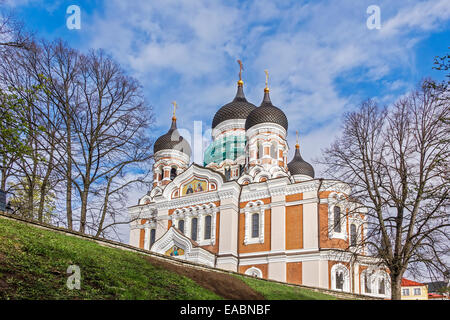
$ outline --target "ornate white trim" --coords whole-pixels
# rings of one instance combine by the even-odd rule
[[[152,245],[151,251],[163,254],[168,250],[174,246],[176,246],[184,250],[184,255],[178,256],[176,258],[203,264],[214,267],[215,263],[215,255],[200,247],[194,247],[191,241],[184,235],[177,231],[172,227]]]
[[[249,202],[244,209],[245,219],[245,229],[244,244],[246,245],[258,243],[264,243],[264,228],[265,212],[264,203],[260,200],[254,202]],[[251,234],[252,224],[252,215],[255,213],[259,214],[259,234],[257,238],[253,238]]]
[[[364,294],[377,297],[388,297],[391,295],[390,278],[388,274],[385,271],[371,265],[370,267],[361,272],[360,276],[361,294]],[[385,288],[385,294],[379,294],[379,289],[380,280],[384,280]],[[365,284],[366,278],[366,274],[370,283],[370,292],[366,292],[366,288]]]
[[[213,140],[215,140],[219,138],[223,135],[227,136],[232,135],[244,135],[245,137],[245,119],[229,119],[231,120],[227,120],[220,123],[212,130],[212,134]],[[238,131],[238,133],[233,129],[243,129],[242,131]]]
[[[331,192],[328,197],[328,224],[329,228],[328,233],[330,239],[341,239],[346,241],[348,238],[348,236],[346,228],[347,224],[346,222],[348,218],[346,213],[348,206],[348,202],[344,194],[335,192]],[[340,209],[340,228],[341,232],[335,232],[334,227],[334,210],[337,205]]]
[[[219,210],[214,203],[208,203],[210,204],[205,204],[177,209],[173,213],[171,216],[171,220],[174,222],[183,219],[185,220],[184,233],[186,236],[190,237],[191,233],[191,222],[193,217],[198,218],[197,231],[197,240],[194,240],[201,245],[214,245],[216,240],[216,224],[217,218],[216,214]],[[211,216],[211,239],[204,239],[204,231],[205,217],[209,215]]]
[[[341,290],[346,292],[350,292],[351,288],[350,279],[350,273],[347,267],[340,263],[338,263],[333,265],[330,272],[331,272],[331,289],[334,290]],[[337,271],[338,272],[343,274],[343,289],[337,289],[336,276]]]
[[[245,272],[246,275],[248,275],[260,278],[264,277],[263,276],[263,274],[261,270],[260,269],[255,267],[250,267],[252,268],[248,268]]]

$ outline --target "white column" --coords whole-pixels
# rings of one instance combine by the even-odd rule
[[[204,216],[203,212],[201,213],[199,213],[197,217],[198,221],[197,227],[198,231],[197,236],[197,241],[198,243],[204,240],[204,236],[203,232],[204,226]]]
[[[318,224],[317,213],[318,205],[315,201],[314,203],[307,203],[303,204],[303,249],[318,249]],[[316,192],[312,191],[313,192],[304,192],[303,195],[304,200],[312,198],[316,198],[317,196]]]
[[[148,226],[146,226],[144,230],[145,230],[144,239],[144,249],[149,250],[149,242],[150,230]]]
[[[238,228],[238,208],[235,199],[231,198],[221,200],[219,230],[219,234],[218,239],[219,243],[219,247],[217,263],[217,267],[220,268],[233,271],[237,271],[238,255],[237,250]]]
[[[279,195],[271,197],[271,249],[272,252],[281,252],[279,256],[274,256],[269,259],[268,272],[268,278],[280,281],[286,281],[286,257],[284,253],[281,253],[285,251],[286,235],[285,231],[286,227],[286,213],[284,201],[285,201],[285,195]]]
[[[285,195],[278,195],[271,198],[272,207],[271,205],[271,251],[285,251],[285,238],[286,232],[285,234],[286,222],[286,213],[284,201],[285,201]]]

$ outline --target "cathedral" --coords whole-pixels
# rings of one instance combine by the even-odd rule
[[[303,159],[297,137],[294,156],[289,162],[288,155],[289,147],[287,142],[288,120],[281,108],[274,105],[269,94],[268,75],[266,70],[266,83],[261,104],[257,106],[246,100],[240,71],[236,95],[232,101],[219,108],[212,120],[212,142],[205,150],[203,166],[191,162],[191,144],[178,133],[175,111],[168,131],[154,142],[153,182],[151,191],[141,198],[137,205],[129,208],[130,223],[130,244],[137,247],[212,267],[229,270],[258,277],[290,283],[363,294],[386,298],[390,297],[389,274],[377,259],[365,254],[365,248],[356,245],[367,233],[366,209],[349,198],[350,188],[345,182],[316,178],[313,166]]]

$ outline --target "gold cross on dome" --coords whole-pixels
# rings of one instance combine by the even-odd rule
[[[242,61],[238,59],[237,61],[240,67],[239,76],[239,80],[242,80],[242,71],[244,70]]]
[[[173,117],[175,117],[176,113],[177,104],[176,101],[173,101],[172,103],[174,107],[173,112]]]
[[[264,70],[265,74],[266,74],[266,78],[265,83],[267,89],[268,86],[268,81],[269,75],[268,70]]]

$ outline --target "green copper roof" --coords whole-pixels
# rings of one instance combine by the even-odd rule
[[[218,164],[227,159],[232,160],[236,160],[240,156],[245,155],[245,136],[231,136],[218,139],[212,142],[208,147],[205,152],[204,157],[204,164],[205,166],[211,163],[216,163]]]

